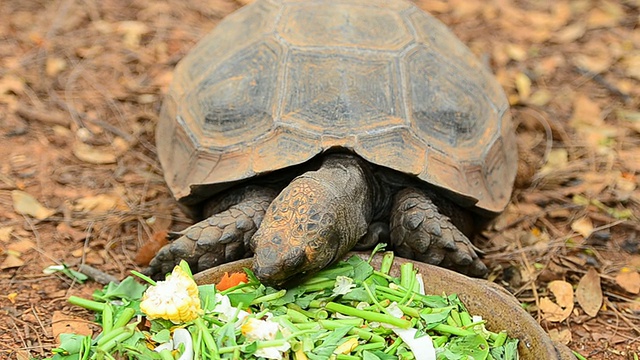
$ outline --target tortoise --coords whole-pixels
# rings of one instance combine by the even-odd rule
[[[278,285],[307,273],[315,272],[343,257],[350,249],[366,249],[383,241],[400,256],[443,266],[471,276],[485,276],[487,269],[469,238],[509,203],[517,167],[517,149],[506,96],[492,74],[444,24],[406,0],[257,0],[225,18],[180,61],[162,108],[157,130],[157,149],[167,183],[176,199],[199,223],[171,236],[173,240],[159,251],[145,272],[159,278],[184,258],[195,272],[253,255],[255,275],[264,283]]]

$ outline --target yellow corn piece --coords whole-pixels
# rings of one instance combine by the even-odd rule
[[[353,337],[348,340],[340,345],[334,350],[334,354],[342,354],[347,355],[351,353],[358,345],[359,344],[357,338]]]
[[[160,318],[169,320],[176,324],[193,320],[202,313],[197,285],[192,278],[177,265],[165,281],[160,281],[154,286],[150,286],[146,291],[143,296],[140,306],[141,311],[145,313],[150,320]]]

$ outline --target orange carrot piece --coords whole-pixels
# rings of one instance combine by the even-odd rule
[[[217,291],[223,291],[233,287],[241,283],[248,283],[248,278],[245,272],[236,272],[229,275],[227,271],[225,273],[220,281],[216,286]]]

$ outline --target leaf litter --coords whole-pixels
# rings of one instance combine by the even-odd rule
[[[0,44],[0,135],[4,144],[0,156],[11,161],[0,163],[0,259],[9,266],[0,272],[0,292],[19,295],[5,308],[7,321],[0,325],[0,357],[44,355],[55,344],[50,329],[53,311],[71,312],[60,301],[69,294],[90,295],[96,283],[73,284],[66,278],[40,274],[53,258],[74,268],[82,260],[68,254],[81,242],[103,260],[99,270],[122,278],[133,265],[137,250],[162,231],[179,231],[189,223],[170,198],[155,156],[153,132],[160,103],[176,61],[226,14],[248,2],[211,1],[205,4],[133,0],[127,3],[105,0],[98,7],[75,2],[23,2],[11,0],[0,3],[0,35],[12,41]],[[640,128],[637,114],[640,107],[640,39],[637,31],[639,11],[638,1],[495,1],[416,1],[446,23],[495,72],[513,105],[512,113],[522,139],[529,139],[521,150],[535,166],[513,197],[513,205],[478,240],[492,273],[490,278],[513,292],[550,332],[591,359],[613,359],[638,352],[636,339],[640,332],[624,320],[638,324],[638,263],[632,260],[640,254],[640,193]],[[539,307],[542,296],[557,301],[546,289],[558,279],[574,286],[577,305],[563,322],[546,322]],[[604,304],[593,317],[594,305],[584,305],[578,293],[593,294],[595,290],[579,286],[588,267],[598,273]],[[74,209],[77,199],[94,199],[102,194],[118,194],[126,205],[96,212]],[[40,251],[27,251],[18,255],[7,247],[23,239],[31,240]],[[36,200],[17,212],[11,192],[22,191]],[[146,220],[160,214],[173,220],[157,229]],[[27,321],[23,313],[32,312],[34,320]],[[547,123],[551,136],[546,136],[542,123]],[[31,330],[10,324],[24,322]]]

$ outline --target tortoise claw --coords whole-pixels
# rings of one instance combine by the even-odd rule
[[[435,204],[422,192],[416,189],[409,188],[401,191],[397,194],[392,212],[391,225],[391,242],[396,253],[400,256],[406,257],[432,264],[442,266],[469,275],[479,277],[486,276],[487,268],[480,260],[472,243],[459,229],[455,227],[448,217],[440,213]]]

